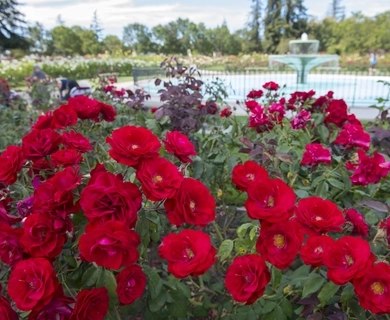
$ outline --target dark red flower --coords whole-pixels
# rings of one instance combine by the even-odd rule
[[[223,109],[220,114],[220,117],[226,117],[226,118],[231,116],[232,115],[232,111],[230,107],[227,107]]]
[[[375,314],[390,314],[390,265],[386,262],[380,262],[375,264],[361,277],[353,281],[354,288],[360,304],[363,308]]]
[[[11,216],[8,212],[10,208],[10,205],[12,201],[12,198],[7,198],[3,200],[0,200],[0,223],[4,223],[7,224],[12,225],[22,220],[20,217],[12,215]]]
[[[32,210],[34,199],[33,195],[22,200],[17,203],[17,209],[20,216],[24,218],[28,216],[32,213]]]
[[[38,117],[38,119],[34,125],[33,124],[32,129],[37,130],[48,129],[51,127],[51,123],[53,118],[53,112],[50,111],[45,114]]]
[[[297,220],[301,225],[306,234],[314,236],[324,234],[330,232],[340,232],[342,226],[345,222],[342,212],[339,209],[336,204],[328,200],[325,200],[319,197],[310,197],[299,200],[295,212]]]
[[[24,154],[22,148],[17,146],[8,146],[2,153],[0,156],[0,182],[1,182],[7,185],[11,185],[15,183],[17,179],[17,173],[21,170],[25,160]]]
[[[359,236],[364,237],[362,238],[367,238],[369,234],[369,226],[367,222],[364,219],[363,215],[353,208],[349,208],[349,209],[344,210],[345,218],[346,222],[352,225],[352,235]]]
[[[198,230],[186,229],[176,234],[171,233],[164,237],[159,248],[159,253],[162,258],[168,260],[168,271],[173,274],[176,278],[184,278],[188,276],[198,276],[206,273],[211,266],[216,262],[216,249],[212,246],[210,236]]]
[[[32,310],[39,311],[50,302],[55,293],[59,287],[59,283],[56,277],[56,273],[49,261],[43,258],[32,258],[27,260],[23,260],[18,263],[12,271],[8,283],[8,293],[11,298],[16,304],[17,308],[23,311],[28,311]]]
[[[71,131],[63,133],[63,143],[66,148],[71,149],[75,149],[82,153],[89,151],[93,149],[91,144],[89,140],[86,137],[79,133],[74,132],[76,131],[71,130]]]
[[[151,159],[142,161],[136,173],[136,177],[141,183],[143,192],[148,200],[155,201],[160,201],[164,199],[173,197],[182,183],[183,177],[176,166],[164,158],[159,158],[155,159]]]
[[[2,262],[13,267],[17,263],[22,260],[23,256],[23,250],[20,244],[20,238],[23,233],[23,228],[13,228],[8,225],[4,223],[0,223],[0,258]]]
[[[101,108],[100,102],[97,101],[89,98],[90,97],[84,96],[76,96],[78,97],[70,98],[68,101],[68,105],[70,105],[76,113],[79,119],[85,120],[88,119],[96,121],[98,121]]]
[[[259,104],[257,101],[253,100],[247,100],[245,103],[247,108],[251,111],[261,106]]]
[[[256,254],[250,254],[242,256],[236,257],[228,268],[226,273],[225,284],[226,288],[232,296],[234,300],[248,305],[253,303],[264,294],[265,289],[271,278],[270,273],[262,257]]]
[[[249,118],[249,127],[255,127],[257,132],[260,133],[271,130],[273,126],[273,125],[270,118],[268,116],[264,111],[264,108],[259,106],[251,110],[251,112]]]
[[[355,114],[351,114],[347,116],[347,122],[353,125],[355,125],[362,126],[363,127],[362,123],[356,118]]]
[[[317,236],[309,237],[306,241],[306,243],[302,246],[300,250],[300,254],[301,258],[305,264],[314,267],[321,267],[323,264],[323,256],[326,251],[331,247],[334,241],[331,237],[324,235],[326,236]]]
[[[335,241],[323,255],[323,263],[328,268],[327,277],[337,285],[343,285],[350,281],[367,275],[368,270],[371,268],[376,259],[375,255],[371,253],[369,243],[361,238],[357,237],[357,238],[350,236],[342,236],[339,240]]]
[[[268,180],[268,174],[266,170],[262,167],[258,165],[255,161],[247,161],[243,164],[239,164],[235,166],[232,172],[232,181],[236,188],[241,191],[247,191],[248,187],[258,180]]]
[[[0,296],[0,318],[6,320],[17,320],[19,319],[17,314],[12,308],[9,302],[4,297]]]
[[[85,289],[80,291],[76,298],[76,303],[72,314],[69,320],[103,320],[108,312],[109,304],[109,298],[107,289],[104,287],[100,288],[94,288],[90,290]]]
[[[268,111],[273,122],[274,121],[280,123],[283,121],[284,116],[286,112],[283,105],[282,105],[278,103],[274,103],[269,106]]]
[[[180,227],[184,223],[200,226],[204,226],[215,219],[215,209],[216,205],[213,197],[207,187],[199,181],[191,178],[184,178],[184,179],[180,187],[174,197],[166,200],[164,204],[168,219],[172,223]]]
[[[149,130],[145,128],[133,126],[124,126],[124,127],[117,129],[112,132],[112,137],[107,137],[106,141],[112,148],[108,151],[110,156],[119,163],[131,166],[136,166],[141,159],[156,158],[159,156],[159,151],[161,144],[157,137]]]
[[[140,243],[140,238],[134,230],[130,230],[124,223],[117,221],[109,221],[101,226],[86,228],[86,233],[81,236],[79,242],[79,248],[82,255],[87,262],[95,262],[98,266],[102,266],[109,269],[117,270],[124,266],[131,266],[139,259],[139,254],[137,248]]]
[[[296,115],[290,123],[292,128],[295,130],[298,130],[306,127],[307,123],[310,119],[311,118],[311,114],[307,111],[304,109],[303,109]]]
[[[359,125],[345,124],[343,128],[339,133],[334,143],[341,145],[348,148],[359,147],[367,151],[370,147],[370,135],[366,132],[365,132],[363,127]]]
[[[78,119],[77,120],[77,115],[72,106],[70,105],[62,105],[60,108],[56,109],[53,113],[53,118],[51,122],[51,128],[54,129],[62,129],[66,127],[72,126],[76,124]]]
[[[78,164],[83,161],[81,160],[83,159],[81,154],[75,149],[62,149],[52,154],[51,159],[52,164],[57,167],[61,167],[60,166],[64,167],[69,166],[73,166]]]
[[[137,265],[133,265],[122,270],[116,277],[117,286],[116,290],[119,301],[121,305],[130,305],[135,301],[141,298],[145,290],[146,284],[146,276],[142,271],[141,267]]]
[[[115,119],[116,115],[116,111],[114,107],[110,105],[106,104],[102,102],[99,102],[101,118],[107,122],[113,122]],[[116,92],[118,96],[118,91],[116,91]]]
[[[297,91],[291,94],[291,96],[287,103],[287,109],[290,110],[296,110],[297,107],[301,107],[308,101],[310,101],[315,94],[315,91],[311,90],[307,92],[303,92]]]
[[[51,129],[45,129],[41,130],[34,130],[22,138],[22,145],[25,158],[29,160],[37,160],[44,157],[48,156],[57,151],[62,141],[61,135]]]
[[[253,90],[248,93],[247,98],[252,99],[257,99],[262,97],[263,95],[263,91],[261,90]]]
[[[261,179],[250,185],[247,191],[248,193],[248,198],[245,203],[248,215],[251,219],[260,220],[264,220],[271,223],[279,222],[287,220],[293,215],[293,209],[296,198],[296,196],[293,189],[289,187],[286,183],[279,179]]]
[[[152,107],[150,110],[153,115],[159,108],[155,107]]]
[[[182,163],[193,163],[192,159],[188,156],[196,156],[196,152],[194,146],[188,138],[187,136],[177,131],[171,132],[166,132],[166,139],[163,141],[165,145],[166,149],[169,153],[173,153]]]
[[[294,260],[299,251],[303,241],[303,235],[298,224],[293,220],[287,220],[279,223],[271,224],[265,222],[261,223],[261,229],[259,237],[256,244],[256,248],[263,258],[279,269],[285,269],[289,267]]]
[[[325,119],[325,123],[328,124],[332,123],[341,128],[346,120],[348,116],[347,111],[348,108],[344,100],[340,99],[340,100],[335,99],[330,102],[330,103],[326,110],[327,115]]]
[[[263,88],[271,91],[277,91],[279,89],[279,85],[276,83],[272,81],[268,82],[263,85]]]
[[[91,178],[88,184],[81,193],[80,198],[80,204],[88,220],[91,224],[100,226],[111,220],[120,221],[132,229],[135,225],[137,220],[137,211],[141,208],[142,198],[142,194],[136,185],[130,182],[124,182],[122,176],[108,172],[105,170],[91,173]]]
[[[305,147],[305,151],[302,158],[301,163],[302,167],[304,165],[315,167],[322,163],[327,164],[331,164],[331,154],[329,149],[323,147],[321,144],[317,143],[312,143],[314,144],[307,144]]]

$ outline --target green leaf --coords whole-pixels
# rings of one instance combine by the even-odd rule
[[[328,191],[329,187],[327,183],[325,181],[321,181],[317,186],[315,190],[315,195],[319,196],[325,199],[326,199],[328,195]]]
[[[318,297],[321,303],[321,306],[325,306],[329,301],[336,293],[340,287],[340,286],[337,285],[330,281],[323,287],[319,293]]]
[[[317,291],[318,291],[325,281],[325,279],[321,276],[317,274],[311,274],[309,280],[307,281],[306,282],[303,288],[302,297],[303,298],[304,298]]]
[[[280,284],[282,279],[282,272],[278,269],[274,267],[272,267],[272,287],[274,291],[276,291]]]
[[[295,190],[295,194],[300,198],[303,199],[301,198],[306,198],[310,196],[310,195],[307,191],[303,190]]]
[[[167,308],[169,313],[173,316],[176,317],[186,317],[187,315],[188,306],[189,302],[187,298],[179,291],[171,291],[171,295],[173,299],[173,303],[168,304]]]
[[[251,223],[245,223],[241,225],[237,228],[237,234],[240,238],[244,238],[246,233],[248,229],[249,228],[253,226],[253,224]]]
[[[341,294],[340,302],[344,303],[353,298],[355,294],[353,285],[349,283],[344,287],[344,288]]]
[[[329,178],[327,181],[333,186],[339,189],[343,190],[345,187],[344,183],[337,180],[333,178]]]
[[[218,251],[218,256],[220,261],[223,261],[229,257],[233,249],[233,241],[229,239],[225,240],[221,243],[221,244]]]
[[[317,130],[320,137],[323,142],[327,142],[328,140],[329,135],[329,131],[325,125],[319,125],[318,127],[317,125]]]
[[[198,318],[208,318],[209,314],[207,310],[205,308],[201,307],[195,307],[192,311],[193,315]]]
[[[116,290],[117,285],[115,277],[112,271],[108,270],[103,270],[101,276],[97,282],[96,285],[96,287],[106,287],[108,291],[109,296],[113,298],[115,298],[117,297]]]
[[[277,305],[275,302],[270,301],[266,301],[265,305],[263,306],[262,313],[265,314],[266,314],[274,310]]]
[[[102,269],[100,268],[96,268],[95,266],[91,266],[90,268],[86,270],[82,277],[81,284],[82,282],[82,287],[89,288],[90,288],[94,287],[100,278],[102,274]]]
[[[161,310],[161,309],[164,305],[166,301],[167,296],[165,292],[163,291],[161,291],[158,295],[154,297],[150,296],[149,297],[147,301],[148,306],[151,312],[155,313]]]
[[[190,297],[191,299],[191,292],[187,285],[181,282],[178,282],[177,284],[177,288],[185,297],[189,299]]]
[[[255,236],[256,236],[257,228],[255,225],[251,230],[249,234],[249,236],[250,240],[254,240]]]
[[[367,319],[365,315],[365,311],[359,304],[357,300],[353,299],[351,299],[348,303],[349,307],[351,308],[352,312],[356,317],[357,320],[365,320]]]
[[[283,310],[283,312],[288,316],[286,317],[291,318],[293,313],[292,305],[290,301],[286,298],[285,298],[281,301],[280,306]]]
[[[286,320],[287,319],[286,315],[283,311],[281,307],[279,306],[280,305],[276,306],[273,312],[274,319],[282,320]]]
[[[153,298],[157,297],[161,291],[163,287],[163,282],[158,274],[155,270],[148,266],[144,266],[143,270],[148,279],[148,288],[150,293],[152,297]]]

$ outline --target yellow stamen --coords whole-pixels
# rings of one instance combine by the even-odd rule
[[[157,176],[154,176],[152,180],[154,184],[159,183],[157,182],[162,182],[163,180],[163,178],[159,175],[155,175]]]
[[[283,236],[281,235],[275,235],[274,238],[274,245],[278,248],[283,248],[285,244],[285,240]]]
[[[247,174],[246,177],[248,180],[253,181],[254,179],[254,174]]]
[[[376,294],[383,294],[385,290],[384,289],[383,285],[381,283],[377,282],[376,282],[371,285],[371,287],[372,291]]]

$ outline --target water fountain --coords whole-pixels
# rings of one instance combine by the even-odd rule
[[[328,55],[318,54],[319,40],[309,40],[307,34],[305,33],[301,35],[301,40],[293,40],[289,42],[289,46],[290,54],[284,55],[273,55],[269,56],[269,64],[271,69],[275,68],[274,67],[276,62],[288,65],[292,68],[297,72],[297,84],[305,84],[307,81],[307,75],[313,68],[325,63],[333,62],[334,66],[338,67],[339,55]]]

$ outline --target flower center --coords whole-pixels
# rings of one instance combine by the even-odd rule
[[[192,211],[192,213],[195,209],[195,203],[192,199],[190,202],[190,208]]]
[[[157,176],[154,176],[152,180],[154,184],[159,183],[157,182],[162,182],[163,180],[163,178],[159,175],[155,175]]]
[[[315,219],[316,221],[320,221],[324,219],[323,218],[319,216],[316,216]]]
[[[323,251],[322,247],[320,246],[318,247],[313,251],[318,254],[318,253],[322,253]]]
[[[247,174],[246,177],[248,180],[253,181],[254,179],[254,174]]]
[[[354,264],[354,260],[353,259],[350,255],[346,255],[345,258],[348,265],[349,266],[353,265]]]
[[[271,208],[274,207],[275,203],[275,199],[271,196],[268,198],[267,207]]]
[[[192,259],[195,255],[191,249],[188,248],[184,251],[186,251],[186,254],[189,259]]]
[[[274,236],[274,245],[278,248],[283,248],[285,244],[285,240],[283,236],[279,234]]]
[[[134,143],[131,147],[133,150],[139,148],[139,146],[135,144]]]
[[[385,290],[384,289],[383,285],[381,283],[377,282],[376,282],[371,285],[371,287],[372,291],[376,294],[378,295],[379,293],[379,295],[383,294]]]

